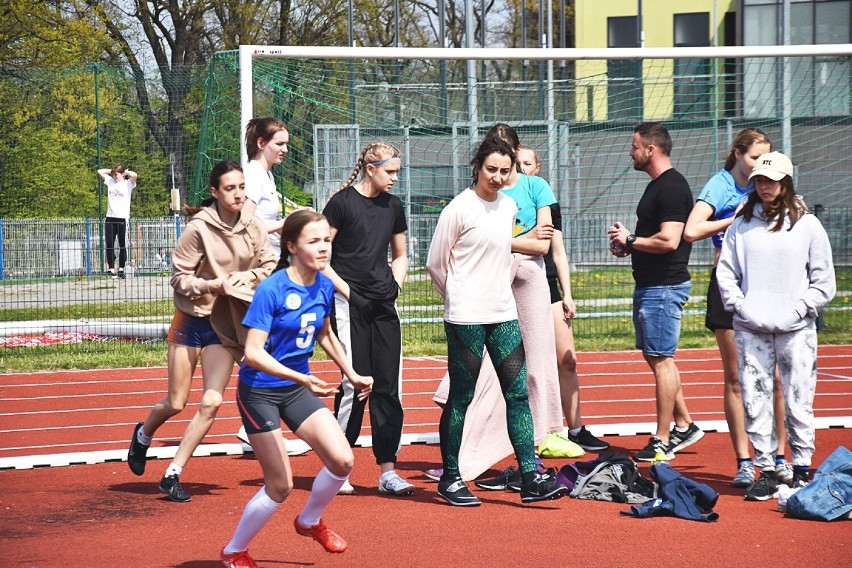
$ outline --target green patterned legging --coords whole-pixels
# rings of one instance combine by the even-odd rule
[[[458,462],[466,411],[472,400],[483,357],[483,351],[486,347],[495,369],[506,404],[506,411],[508,434],[522,473],[535,472],[535,447],[532,417],[528,401],[526,361],[519,325],[517,319],[497,324],[461,325],[444,322],[448,345],[448,370],[450,379],[449,396],[441,417],[439,428],[441,448],[445,477],[455,477],[459,475],[459,466]]]

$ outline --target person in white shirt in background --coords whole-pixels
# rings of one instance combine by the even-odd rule
[[[138,176],[136,172],[127,169],[121,164],[116,164],[112,169],[102,168],[97,170],[107,187],[107,213],[104,226],[107,262],[107,272],[115,278],[124,278],[127,261],[127,248],[126,244],[127,224],[129,220],[132,192],[136,185]],[[115,265],[115,243],[117,236],[119,247],[119,261],[117,271]]]
[[[284,221],[282,202],[272,172],[274,166],[282,163],[287,154],[290,139],[289,130],[284,122],[274,117],[253,118],[247,124],[245,145],[249,162],[244,168],[246,201],[244,209],[262,221],[268,231],[270,244],[277,258],[281,256],[280,234]],[[288,455],[293,456],[303,455],[311,449],[309,445],[300,439],[285,439]],[[250,446],[245,428],[241,426],[236,437],[245,444]]]
[[[280,232],[283,225],[283,212],[280,194],[277,190],[272,171],[274,166],[282,163],[288,152],[288,146],[290,137],[288,128],[281,120],[274,117],[254,118],[248,122],[245,141],[247,154],[249,161],[245,168],[246,190],[246,211],[261,219],[269,233],[270,243],[277,257],[281,255],[280,240]]]

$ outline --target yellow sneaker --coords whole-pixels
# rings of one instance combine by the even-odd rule
[[[554,432],[546,435],[538,449],[539,456],[543,458],[573,458],[583,456],[585,453],[584,449],[574,442],[570,440],[566,434],[559,432]]]

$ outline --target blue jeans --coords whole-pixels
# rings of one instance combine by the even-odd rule
[[[645,355],[660,357],[670,357],[674,356],[679,338],[684,305],[688,299],[691,288],[691,281],[680,284],[644,287],[638,287],[634,290],[633,303],[633,319],[636,336],[636,348],[642,350]]]
[[[823,463],[816,472],[811,482],[789,498],[787,505],[787,515],[798,518],[821,520],[833,520],[849,514],[852,509],[852,452],[844,446],[839,446]]]

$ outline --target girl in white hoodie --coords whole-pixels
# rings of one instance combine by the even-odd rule
[[[766,500],[778,495],[773,458],[778,448],[773,425],[773,371],[777,365],[786,404],[788,440],[792,450],[794,473],[793,486],[808,483],[808,471],[815,448],[813,405],[816,383],[816,320],[818,313],[834,296],[836,287],[830,244],[826,232],[816,217],[806,212],[796,197],[792,179],[793,166],[789,158],[777,151],[759,156],[749,177],[755,181],[755,188],[726,234],[717,270],[719,289],[726,310],[733,312],[733,325],[738,355],[738,370],[745,411],[745,428],[756,454],[755,465],[761,469],[761,476],[747,491],[746,500]]]

